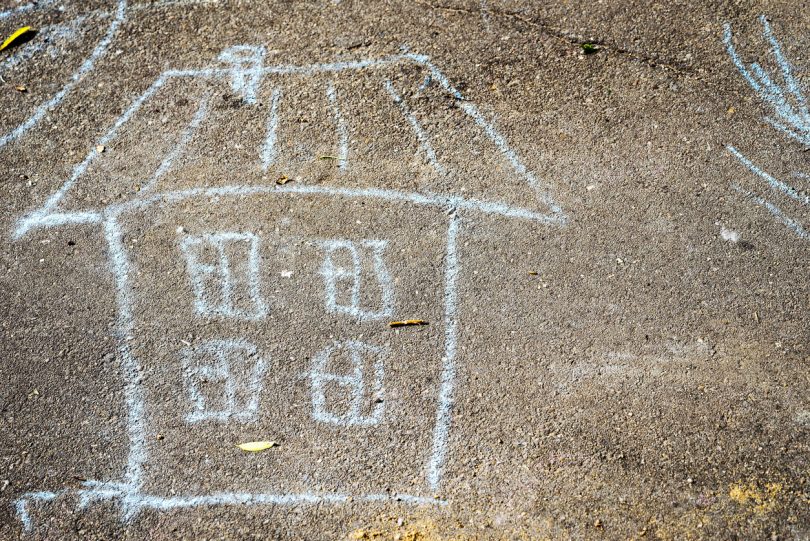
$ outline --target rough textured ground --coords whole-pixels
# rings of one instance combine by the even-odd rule
[[[97,51],[116,15],[115,1],[40,3],[0,18],[3,37],[26,23],[41,30],[30,42],[0,53],[0,135],[12,132],[70,82],[70,89],[29,130],[0,147],[0,539],[810,539],[810,323],[810,236],[810,121],[800,113],[798,94],[810,86],[808,5],[798,1],[540,2],[455,0],[440,2],[130,2],[106,49]],[[424,54],[464,99],[452,95],[426,64],[410,61],[331,72],[263,74],[252,101],[228,76],[170,78],[97,150],[100,139],[164,71],[227,67],[219,53],[239,44],[264,45],[263,66],[300,66]],[[352,340],[378,348],[327,359],[334,373],[363,368],[367,384],[358,407],[368,426],[313,419],[313,369],[325,348]],[[195,369],[215,356],[233,350],[234,403],[245,404],[256,380],[261,389],[254,416],[189,420],[196,405],[188,387]],[[359,305],[381,312],[362,319],[328,307],[325,256],[335,238],[356,242]],[[95,223],[47,224],[20,231],[20,221],[47,202],[89,152],[100,152],[59,202],[58,212],[99,211]],[[170,510],[132,504],[138,498],[235,494],[343,494],[342,501],[196,502]],[[450,334],[455,348],[450,426],[437,485],[430,487],[430,464]],[[193,305],[195,294],[219,304],[216,244],[205,234],[252,234],[222,248],[233,265],[232,314]],[[736,68],[722,40],[726,22],[744,64],[759,61],[783,94],[754,91]],[[560,218],[548,223],[479,212],[463,197]],[[470,102],[539,182],[535,191],[494,138],[466,113]],[[149,182],[203,103],[205,115],[170,168]],[[438,203],[337,195],[332,189],[418,193]],[[792,94],[759,18],[766,14],[799,90]],[[278,125],[273,160],[261,167],[276,88]],[[227,387],[213,371],[196,383],[204,396],[221,398]],[[352,406],[346,385],[324,384],[326,405]],[[119,487],[132,472],[133,444],[143,453],[137,493]],[[233,446],[250,440],[274,440],[278,446],[248,455]],[[209,277],[194,290],[185,245]],[[337,305],[351,305],[351,276],[338,277]],[[729,145],[772,176],[774,188],[731,153]],[[239,185],[243,192],[202,192],[171,198],[163,193]],[[257,239],[255,287],[238,277],[250,275],[249,239]],[[334,266],[353,269],[352,253],[344,247],[334,252]],[[384,241],[385,285],[370,240]],[[405,103],[431,146],[431,156],[400,106]],[[426,326],[389,329],[389,320],[426,319]],[[562,211],[554,215],[537,192],[548,193]],[[456,227],[456,254],[448,254],[448,227]],[[382,388],[374,388],[375,358],[383,367]],[[71,83],[96,48],[93,66]],[[794,137],[766,122],[766,116],[786,125]],[[328,194],[274,191],[329,188]],[[80,507],[83,489],[99,497]],[[25,4],[1,0],[0,12]],[[390,310],[380,301],[391,286]],[[134,420],[133,399],[144,408]],[[54,496],[37,502],[38,490]]]

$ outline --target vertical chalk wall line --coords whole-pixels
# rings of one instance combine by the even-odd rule
[[[457,347],[457,280],[460,268],[457,250],[457,239],[460,222],[460,218],[457,212],[452,212],[450,219],[447,236],[444,303],[445,307],[444,323],[445,329],[445,354],[442,360],[442,369],[439,388],[438,405],[435,424],[432,450],[427,469],[427,480],[430,487],[434,492],[439,490],[442,475],[442,471],[448,451],[448,442],[451,420],[454,382],[456,373],[455,362]]]
[[[127,520],[139,512],[139,492],[142,482],[143,465],[147,460],[145,400],[140,386],[141,368],[137,360],[130,350],[129,344],[134,328],[134,319],[132,311],[134,300],[129,286],[130,264],[123,242],[121,229],[117,222],[117,216],[109,214],[104,223],[104,229],[114,280],[118,312],[118,317],[115,332],[118,343],[127,414],[126,422],[129,439],[129,453],[124,477],[126,490],[122,503],[124,516]]]

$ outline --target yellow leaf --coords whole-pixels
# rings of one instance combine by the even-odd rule
[[[240,444],[236,446],[244,451],[249,452],[260,452],[278,445],[275,441],[254,441]]]
[[[25,26],[17,30],[3,42],[0,46],[0,51],[4,50],[11,45],[20,37],[34,30],[29,26]]]
[[[427,321],[419,319],[411,319],[409,320],[397,321],[393,321],[389,323],[390,328],[391,327],[414,326],[419,325],[427,325],[428,323]]]

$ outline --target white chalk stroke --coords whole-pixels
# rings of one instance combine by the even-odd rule
[[[785,214],[781,209],[771,202],[760,197],[747,190],[746,190],[735,184],[732,184],[732,188],[740,194],[756,204],[768,210],[776,219],[787,227],[796,234],[799,238],[810,241],[810,234],[797,222]]]
[[[49,502],[57,498],[62,493],[45,491],[28,493],[14,502],[15,511],[18,518],[22,524],[25,531],[28,532],[32,531],[34,525],[30,513],[30,506],[35,503],[42,502]]]
[[[197,6],[216,6],[220,4],[220,0],[149,0],[148,2],[132,5],[129,9],[134,11],[151,10],[163,8],[175,8],[180,7],[185,8]]]
[[[774,34],[766,17],[763,15],[759,18],[763,28],[763,36],[770,46],[770,51],[774,61],[779,68],[779,75],[771,75],[757,61],[746,65],[737,52],[733,44],[731,24],[725,23],[723,39],[728,54],[735,66],[760,99],[772,109],[773,116],[765,117],[765,121],[781,133],[806,146],[810,146],[810,116],[805,95],[799,82],[794,75],[794,68],[784,55],[781,45]],[[800,213],[810,206],[810,196],[798,190],[790,184],[773,176],[757,165],[733,145],[727,145],[726,150],[761,181],[773,192],[786,198],[798,206]],[[767,197],[763,197],[732,183],[732,189],[745,199],[766,210],[779,222],[783,224],[798,237],[804,240],[810,240],[799,219],[791,216],[779,205]],[[805,173],[794,172],[793,176],[802,179]]]
[[[453,214],[450,219],[446,240],[446,264],[444,289],[445,321],[445,353],[443,359],[438,404],[433,442],[433,447],[427,469],[427,476],[428,482],[433,490],[438,490],[440,485],[443,466],[446,460],[452,409],[452,400],[456,371],[457,338],[458,334],[457,295],[457,283],[460,270],[460,265],[457,244],[460,225],[460,218],[457,214]]]
[[[324,281],[325,297],[325,308],[328,313],[341,313],[360,319],[381,319],[391,317],[394,311],[394,297],[393,286],[384,259],[384,252],[388,242],[380,240],[365,240],[357,242],[349,240],[337,239],[320,242],[325,254],[321,270]],[[379,303],[375,310],[362,307],[362,290],[369,290],[379,293]],[[372,268],[373,278],[364,277],[363,266]],[[363,265],[364,261],[370,259],[371,265]]]
[[[735,147],[728,145],[727,150],[733,155],[753,173],[758,176],[764,181],[773,189],[780,192],[786,196],[804,205],[810,205],[810,197],[806,194],[800,193],[794,188],[788,184],[775,178],[758,167],[735,148]]]
[[[70,92],[89,74],[95,69],[103,57],[107,54],[120,27],[126,20],[129,12],[160,7],[183,6],[202,4],[216,4],[218,0],[165,0],[128,6],[127,0],[117,0],[112,11],[97,10],[88,15],[80,16],[68,23],[46,26],[40,29],[36,40],[16,51],[0,65],[0,73],[29,60],[43,51],[48,53],[51,59],[65,53],[65,47],[78,38],[79,29],[91,18],[103,18],[113,16],[104,34],[90,53],[70,76],[62,87],[49,99],[37,106],[31,115],[10,131],[0,136],[0,148],[16,141],[37,125],[49,111],[61,104]],[[49,9],[55,4],[55,0],[43,0],[25,4],[8,10],[0,11],[0,20],[16,16],[31,11]],[[54,44],[57,40],[63,43]]]
[[[771,45],[771,53],[780,70],[782,85],[778,83],[776,77],[771,75],[757,62],[746,65],[738,55],[733,45],[731,26],[727,22],[724,28],[724,41],[728,53],[734,64],[760,99],[771,107],[776,117],[765,117],[767,122],[782,132],[804,144],[810,146],[810,117],[805,96],[793,73],[794,69],[784,55],[781,46],[772,31],[766,17],[762,14],[760,21],[763,27],[763,35]]]
[[[327,97],[332,108],[332,112],[339,140],[339,144],[338,165],[339,169],[345,171],[348,163],[349,141],[348,130],[344,121],[338,102],[337,92],[333,83],[331,82],[327,85],[326,92]]]
[[[244,340],[230,340],[211,340],[183,349],[182,354],[183,375],[192,408],[185,417],[186,422],[193,423],[208,421],[226,422],[235,421],[243,422],[256,421],[263,379],[266,369],[265,361],[259,357],[256,346]]]
[[[118,29],[125,19],[127,6],[126,0],[117,0],[114,15],[104,35],[90,54],[71,76],[66,84],[53,96],[48,100],[39,105],[29,117],[10,132],[0,136],[0,148],[18,139],[39,123],[48,111],[59,105],[84,77],[94,69],[97,63],[107,52]],[[25,9],[33,9],[34,4],[27,4]]]
[[[268,313],[268,307],[262,296],[261,290],[259,266],[259,237],[250,233],[223,232],[198,236],[187,235],[180,242],[180,248],[186,260],[186,266],[194,292],[194,305],[197,313],[202,316],[254,320],[262,319]]]
[[[17,499],[16,509],[25,529],[34,528],[33,510],[55,499],[78,495],[80,510],[94,501],[115,500],[120,506],[122,521],[132,520],[144,509],[166,510],[218,505],[338,505],[350,502],[386,502],[413,505],[446,505],[442,490],[445,467],[450,455],[457,366],[463,361],[458,344],[462,318],[458,290],[462,267],[463,226],[479,216],[524,221],[538,227],[562,227],[568,218],[549,192],[552,186],[535,175],[490,119],[458,91],[428,57],[409,53],[380,58],[305,65],[264,65],[264,46],[238,45],[227,48],[210,67],[166,70],[104,130],[55,191],[14,223],[11,235],[17,240],[37,229],[99,225],[104,238],[116,296],[117,318],[114,330],[124,391],[128,453],[120,478],[86,481],[79,490],[25,493]],[[284,206],[296,201],[371,202],[432,210],[446,225],[441,302],[443,317],[435,326],[443,329],[444,340],[433,360],[438,378],[424,393],[432,394],[436,410],[425,418],[427,444],[417,470],[424,484],[408,492],[303,490],[295,492],[258,492],[242,491],[162,495],[147,487],[160,463],[149,434],[159,420],[151,415],[143,377],[143,352],[133,344],[142,328],[135,318],[149,302],[135,286],[138,275],[133,243],[125,242],[126,225],[133,215],[189,201],[188,209],[207,204],[213,216],[219,202],[248,203],[258,198],[277,198]],[[512,205],[486,192],[440,193],[333,184],[304,178],[282,185],[263,175],[286,148],[277,139],[285,97],[297,92],[296,77],[318,81],[332,113],[335,140],[341,165],[348,162],[353,108],[339,106],[347,93],[339,91],[339,75],[377,77],[376,84],[366,85],[390,96],[429,164],[440,174],[453,174],[436,149],[441,147],[390,81],[390,71],[411,66],[426,72],[420,86],[458,103],[453,114],[460,114],[529,191],[526,206]],[[178,390],[189,408],[176,414],[199,430],[218,423],[262,421],[260,405],[267,362],[245,333],[269,320],[270,305],[263,295],[260,223],[253,232],[246,228],[189,234],[180,229],[174,254],[185,271],[192,325],[234,325],[236,338],[207,339],[190,345],[179,354],[186,388]],[[193,133],[212,118],[207,94],[188,97],[198,104],[196,113],[142,184],[143,190],[95,209],[66,198],[94,163],[104,157],[95,147],[113,143],[168,82],[191,80],[228,86],[248,106],[268,109],[256,140],[253,178],[261,178],[261,184],[243,182],[237,174],[229,183],[165,190],[161,181],[169,170],[179,173],[180,163],[196,160]],[[313,349],[308,379],[310,393],[307,420],[334,430],[381,430],[394,418],[385,407],[385,378],[389,348],[359,335],[331,337]],[[313,281],[324,295],[323,308],[341,322],[334,332],[378,325],[387,330],[384,320],[396,314],[394,283],[389,273],[395,254],[386,252],[390,231],[373,231],[367,239],[352,237],[357,217],[347,212],[332,219],[346,222],[347,231],[332,239],[312,238],[322,258],[311,270]],[[362,157],[352,154],[353,164]]]
[[[475,105],[465,99],[461,94],[426,56],[409,53],[373,60],[350,61],[302,66],[290,65],[262,66],[260,59],[264,54],[264,47],[243,45],[228,48],[221,58],[227,66],[216,65],[208,68],[164,71],[141,95],[134,99],[107,131],[90,147],[83,160],[75,165],[71,174],[57,190],[40,206],[19,219],[15,225],[13,237],[20,238],[33,228],[52,227],[67,223],[94,222],[101,211],[94,209],[82,209],[80,216],[68,218],[69,214],[58,210],[60,203],[101,154],[96,148],[107,145],[117,137],[122,127],[169,81],[179,79],[226,80],[247,103],[257,100],[257,85],[269,75],[302,76],[325,75],[349,71],[372,70],[404,64],[415,64],[427,70],[431,83],[436,83],[446,92],[460,102],[460,110],[472,120],[495,146],[516,174],[534,193],[538,201],[549,210],[543,213],[493,201],[483,202],[453,195],[444,197],[443,205],[477,207],[484,212],[528,219],[542,222],[563,224],[567,221],[565,215],[549,193],[548,189],[524,163],[493,124],[487,120]],[[278,118],[273,112],[279,108],[280,94],[276,94],[271,103],[267,134],[258,152],[263,170],[275,159],[277,151],[275,136]],[[411,193],[406,196],[420,201],[440,200],[441,196],[422,193]],[[417,139],[424,145],[425,135],[409,121]],[[338,124],[336,131],[339,144],[346,140]],[[366,193],[370,197],[376,197],[381,193],[370,188]],[[55,213],[61,215],[57,221],[49,217]],[[136,199],[122,204],[135,204]],[[380,82],[385,86],[385,78]]]
[[[229,66],[231,90],[249,104],[256,104],[257,92],[263,76],[262,66],[266,48],[259,46],[237,45],[224,50],[218,59]]]
[[[87,26],[90,16],[82,15],[68,22],[60,24],[47,25],[39,29],[35,39],[28,42],[19,48],[13,49],[6,59],[0,62],[0,76],[1,76],[39,55],[47,54],[50,59],[54,60],[64,54],[66,49],[83,37],[81,29]],[[103,13],[98,16],[99,20],[109,14]]]
[[[186,128],[182,133],[178,141],[171,151],[163,158],[158,168],[145,185],[141,187],[141,191],[150,191],[154,186],[172,167],[174,163],[184,152],[194,134],[207,114],[210,96],[206,95],[200,102],[197,110]]]
[[[0,11],[0,20],[4,19],[34,10],[43,8],[53,4],[56,0],[40,0],[42,1],[28,3],[6,10]]]
[[[312,405],[312,416],[316,421],[341,426],[372,426],[378,424],[382,419],[384,411],[384,361],[387,356],[386,348],[352,340],[347,342],[335,342],[314,356],[311,371],[308,375],[311,383]],[[346,373],[332,372],[329,366],[337,356],[347,356],[351,369]],[[327,390],[330,387],[333,404],[327,400]],[[340,399],[334,400],[334,395]]]
[[[261,151],[262,170],[267,171],[270,166],[275,163],[277,154],[276,144],[279,119],[278,104],[281,97],[281,90],[276,88],[272,91],[268,117],[267,119],[265,141]]]
[[[390,80],[385,80],[385,86],[386,90],[400,109],[403,115],[409,123],[426,155],[428,161],[437,172],[442,175],[446,174],[446,170],[438,160],[435,152],[426,133],[415,116],[409,109],[402,98],[394,88]]]

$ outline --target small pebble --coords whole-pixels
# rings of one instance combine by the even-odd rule
[[[722,239],[728,241],[732,243],[737,243],[739,240],[739,234],[735,231],[729,230],[722,226],[720,234]]]

